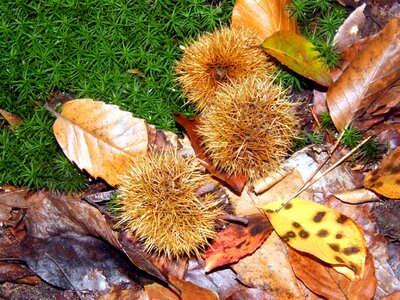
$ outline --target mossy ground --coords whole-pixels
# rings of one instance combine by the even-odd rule
[[[54,120],[43,108],[43,104],[49,100],[51,90],[74,93],[77,98],[93,98],[117,105],[122,109],[132,112],[136,117],[142,118],[162,129],[174,130],[174,122],[170,112],[190,112],[190,107],[182,108],[183,100],[180,96],[180,91],[175,82],[173,67],[180,54],[179,46],[205,31],[211,31],[229,20],[234,1],[224,1],[217,6],[210,5],[209,1],[199,0],[171,1],[167,0],[156,1],[98,0],[66,0],[28,1],[0,1],[0,107],[21,117],[24,121],[20,126],[13,130],[0,118],[0,184],[74,191],[84,188],[89,181],[62,155],[54,138],[51,127]],[[137,69],[144,73],[143,77],[128,73],[128,69]]]

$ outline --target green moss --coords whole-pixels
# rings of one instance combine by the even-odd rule
[[[175,84],[173,66],[180,55],[179,46],[189,39],[194,39],[199,33],[211,30],[229,20],[233,2],[224,2],[219,6],[213,6],[202,0],[173,1],[167,0],[156,1],[90,0],[86,1],[72,0],[22,1],[0,1],[0,107],[19,116],[25,120],[14,132],[7,126],[0,127],[0,183],[37,188],[42,187],[71,191],[82,190],[87,184],[87,179],[61,155],[51,129],[54,121],[42,107],[49,98],[49,92],[53,90],[73,93],[78,98],[92,98],[118,105],[121,109],[129,111],[162,129],[175,130],[175,124],[171,113],[184,110],[179,88]],[[132,75],[126,71],[136,68],[144,73],[143,77]]]

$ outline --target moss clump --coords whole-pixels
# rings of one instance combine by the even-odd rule
[[[174,130],[174,119],[169,113],[182,110],[183,101],[180,97],[180,90],[175,87],[173,66],[180,54],[179,46],[187,39],[196,38],[199,33],[212,30],[228,21],[233,4],[224,2],[218,6],[209,5],[208,1],[198,0],[172,1],[168,0],[158,1],[90,0],[86,1],[72,0],[18,1],[0,1],[0,107],[21,117],[25,122],[14,132],[3,123],[0,129],[1,142],[0,184],[18,185],[75,191],[83,188],[87,183],[72,166],[65,163],[66,159],[61,157],[51,131],[52,120],[42,108],[44,102],[49,100],[49,92],[54,90],[72,93],[78,98],[92,98],[118,105],[162,129]],[[143,78],[128,73],[128,69],[138,69],[144,73]],[[42,132],[38,133],[38,122]],[[60,163],[52,162],[58,158]]]

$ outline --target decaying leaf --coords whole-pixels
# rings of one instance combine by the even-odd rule
[[[236,224],[232,224],[218,234],[218,235],[213,241],[206,253],[206,265],[205,270],[208,272],[213,269],[220,266],[236,262],[241,258],[252,253],[262,244],[272,231],[272,226],[263,214],[255,214],[247,217],[248,223],[246,227]]]
[[[292,17],[289,17],[289,14],[286,8],[291,5],[291,0],[237,0],[233,9],[231,27],[245,27],[256,34],[261,42],[271,35],[280,30],[283,31],[298,32],[296,20]]]
[[[268,204],[262,207],[266,213],[271,223],[276,231],[284,241],[294,248],[300,251],[309,253],[334,266],[337,271],[343,273],[351,279],[362,277],[364,273],[366,254],[366,242],[364,238],[362,229],[356,223],[346,216],[332,209],[317,203],[299,198],[293,199],[280,210],[275,212],[285,201],[276,201]]]
[[[280,299],[303,300],[305,299],[304,295],[299,283],[294,274],[287,255],[286,245],[281,240],[275,232],[272,232],[260,248],[252,254],[243,258],[238,262],[230,266],[237,274],[239,280],[247,286],[261,289],[268,292],[271,297],[266,299]]]
[[[294,32],[278,31],[263,41],[261,45],[266,52],[280,61],[280,62],[299,74],[324,86],[330,86],[332,82],[329,72],[329,67],[324,62],[320,54],[312,43],[300,35]]]
[[[368,252],[366,260],[365,271],[362,277],[352,281],[343,275],[335,271],[331,266],[320,261],[309,255],[297,251],[293,249],[289,248],[289,258],[294,271],[297,277],[313,292],[327,299],[336,300],[343,300],[347,299],[358,300],[368,300],[373,298],[374,296],[377,285],[377,281],[375,275],[375,270],[372,255]]]
[[[338,130],[342,130],[344,128],[358,116],[362,115],[368,107],[371,102],[381,97],[392,84],[397,81],[400,75],[400,42],[399,44],[400,32],[398,29],[400,25],[400,18],[395,18],[388,22],[388,23],[376,38],[370,41],[351,62],[339,78],[329,89],[327,93],[327,102],[333,122]]]
[[[199,124],[198,118],[187,118],[180,114],[175,114],[175,121],[183,127],[188,135],[190,139],[193,148],[198,158],[202,161],[204,166],[211,175],[225,183],[230,187],[237,193],[240,194],[242,191],[248,179],[243,175],[237,174],[232,174],[230,175],[222,171],[219,171],[213,167],[211,160],[206,154],[204,150],[203,150],[201,138],[197,132],[197,128]]]
[[[378,168],[371,172],[366,175],[364,182],[364,186],[369,189],[379,194],[389,198],[395,199],[399,199],[400,197],[400,147],[397,147],[394,151],[383,160]]]
[[[217,294],[211,290],[205,289],[187,281],[181,280],[172,276],[169,276],[171,282],[178,287],[182,294],[179,296],[173,292],[169,289],[157,283],[154,283],[150,285],[146,285],[144,288],[146,293],[140,299],[144,300],[146,299],[169,300],[218,300],[219,298]]]
[[[15,126],[19,124],[22,120],[20,117],[16,116],[13,114],[6,111],[2,109],[0,109],[0,115],[2,115],[5,120],[12,126]]]
[[[131,159],[135,156],[146,155],[148,144],[147,126],[144,120],[135,118],[128,112],[122,111],[115,105],[108,105],[103,102],[90,99],[77,99],[65,103],[61,114],[56,114],[57,118],[53,126],[54,133],[57,140],[67,157],[77,165],[80,169],[85,170],[94,178],[101,177],[111,185],[116,186],[119,182],[119,176],[124,173],[129,164]]]
[[[84,253],[85,249],[90,252],[93,248],[103,249],[105,253],[114,253],[113,256],[117,256],[114,249],[110,249],[110,245],[126,254],[133,264],[138,268],[154,276],[164,282],[169,283],[165,276],[147,259],[140,252],[129,249],[117,239],[117,234],[110,227],[105,218],[97,209],[78,199],[64,196],[57,197],[42,191],[34,194],[30,197],[35,204],[29,208],[23,220],[27,231],[27,236],[24,240],[23,255],[29,266],[44,279],[56,285],[71,289],[71,279],[74,278],[73,286],[81,287],[80,282],[82,278],[76,277],[66,280],[64,273],[74,274],[74,268],[80,268],[82,272],[88,272],[84,264],[64,264],[69,260],[78,260],[80,252]],[[105,257],[102,269],[123,264],[119,258],[111,259],[106,262]],[[102,273],[112,282],[118,275],[114,272],[109,273]],[[96,255],[87,263],[96,263]],[[127,278],[123,274],[119,278]],[[96,254],[100,257],[102,252]],[[103,243],[103,239],[109,243]],[[61,267],[57,267],[57,262]]]
[[[378,196],[374,193],[369,190],[361,188],[362,189],[358,189],[344,192],[333,195],[335,197],[343,202],[349,203],[352,204],[358,204],[367,202],[378,201],[380,200]]]

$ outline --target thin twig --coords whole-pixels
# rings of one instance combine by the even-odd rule
[[[74,291],[75,291],[78,296],[80,300],[84,300],[83,299],[81,296],[79,291],[77,291],[77,290],[70,280],[66,273],[65,273],[63,269],[59,264],[58,262],[45,252],[44,254],[52,261],[53,261],[60,271],[61,271],[63,275],[71,286]]]
[[[358,146],[354,148],[348,153],[340,159],[334,164],[330,166],[327,170],[318,176],[315,177],[298,190],[287,199],[276,211],[277,212],[281,210],[286,204],[294,198],[296,197],[313,184],[335,168],[339,165],[356,151],[370,139],[372,137],[367,137],[369,138],[364,139]],[[320,171],[321,167],[317,169]]]

